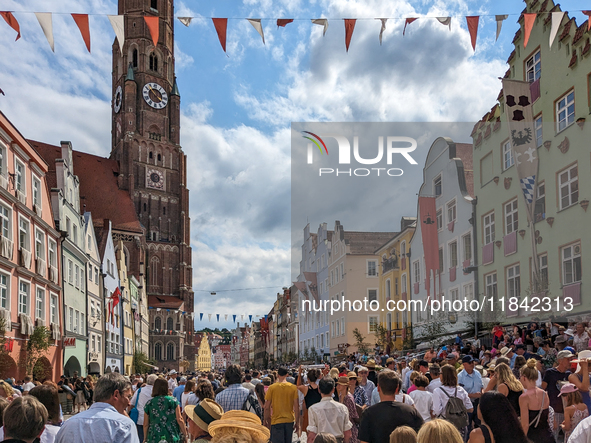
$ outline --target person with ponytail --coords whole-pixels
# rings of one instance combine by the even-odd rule
[[[564,442],[568,442],[570,434],[581,421],[589,416],[588,408],[584,402],[580,390],[573,383],[567,383],[562,386],[560,396],[562,397],[566,397],[566,405],[564,415],[564,422],[560,425],[565,435]]]
[[[495,366],[495,373],[491,378],[486,388],[485,392],[491,391],[496,386],[496,390],[504,395],[508,398],[509,402],[518,416],[520,415],[519,399],[523,392],[524,388],[518,379],[516,379],[509,366],[503,362]]]
[[[478,417],[481,421],[481,426],[471,431],[468,443],[530,443],[524,432],[519,419],[510,404],[508,399],[502,394],[498,392],[487,392],[481,396],[477,413]],[[503,414],[498,412],[503,410]]]
[[[545,391],[536,386],[536,382],[538,378],[538,371],[536,367],[537,361],[532,358],[527,361],[521,372],[521,382],[526,391],[519,397],[519,403],[521,414],[521,421],[523,429],[529,439],[536,443],[555,443],[554,436],[550,428],[549,421],[550,411],[549,407],[550,403],[548,395]]]

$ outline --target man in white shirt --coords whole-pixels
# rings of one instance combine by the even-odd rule
[[[369,403],[368,406],[372,406],[372,394],[375,388],[375,384],[370,380],[368,378],[369,370],[365,367],[360,367],[358,370],[359,381],[359,385],[364,389]]]
[[[24,383],[22,386],[23,394],[25,394],[35,387],[35,384],[31,382],[31,380],[30,376],[26,376],[24,379]]]
[[[307,439],[308,443],[312,443],[318,433],[327,433],[336,437],[338,443],[349,443],[352,434],[351,431],[352,425],[349,419],[349,413],[346,406],[333,400],[333,396],[335,388],[335,383],[333,379],[327,376],[320,380],[318,384],[322,399],[321,401],[311,406],[308,412],[309,423],[307,429]]]
[[[571,434],[568,440],[569,443],[587,443],[591,442],[591,415],[581,421],[575,428]]]
[[[433,393],[438,387],[442,386],[441,379],[441,370],[439,364],[431,364],[429,369],[429,373],[431,376],[432,380],[428,386],[426,391]]]
[[[147,402],[152,399],[152,393],[153,385],[158,376],[154,374],[150,374],[147,378],[147,385],[143,387],[137,389],[130,401],[128,412],[135,406],[138,410],[138,419],[136,425],[139,439],[141,443],[144,439],[143,425],[144,421],[144,408]]]
[[[168,387],[172,395],[172,393],[177,386],[178,386],[176,378],[177,374],[176,370],[173,369],[173,370],[169,372]]]

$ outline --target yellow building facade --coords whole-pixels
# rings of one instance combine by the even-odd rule
[[[403,300],[408,302],[411,298],[410,257],[410,242],[416,227],[416,217],[402,217],[400,232],[376,251],[376,255],[380,257],[379,284],[379,301],[384,310],[380,312],[379,322],[388,332],[394,347],[390,352],[403,349],[403,343],[412,326],[411,313],[407,311],[401,312],[397,310],[388,310],[388,306],[393,307],[398,305],[398,301]]]
[[[211,351],[207,334],[204,334],[197,338],[199,342],[198,350],[195,357],[195,366],[197,371],[207,372],[212,370],[211,357]]]

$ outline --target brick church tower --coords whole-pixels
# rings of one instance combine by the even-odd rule
[[[159,368],[180,369],[178,363],[183,358],[194,364],[193,328],[193,301],[189,206],[189,192],[187,188],[186,156],[180,145],[180,95],[176,84],[174,64],[174,0],[119,0],[118,15],[125,15],[125,41],[122,50],[116,38],[113,45],[112,90],[112,143],[111,158],[119,163],[119,188],[128,192],[135,206],[138,218],[145,230],[146,244],[142,262],[136,270],[131,262],[129,272],[145,273],[146,292],[150,308],[150,357],[157,359]],[[155,47],[144,16],[159,17],[159,39]]]

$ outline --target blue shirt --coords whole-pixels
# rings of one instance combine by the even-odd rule
[[[130,443],[139,443],[139,439],[137,433],[136,425],[130,418],[119,413],[112,405],[102,402],[92,403],[90,408],[73,416],[66,421],[61,427],[55,438],[55,443],[69,443],[73,442],[86,443],[103,443],[107,442]]]
[[[173,390],[173,397],[175,397],[179,405],[181,404],[181,398],[183,391],[184,393],[185,386],[184,384],[177,387]]]
[[[477,370],[473,370],[472,374],[468,374],[468,373],[464,368],[458,375],[458,384],[463,387],[465,391],[469,394],[482,393],[483,385],[481,375]]]
[[[510,368],[513,369],[514,367],[515,362],[517,355],[518,354],[514,353],[510,360]]]
[[[245,388],[239,383],[228,386],[225,390],[224,390],[216,395],[215,400],[222,407],[224,412],[227,412],[231,410],[242,410],[243,405],[249,394],[249,390]]]

